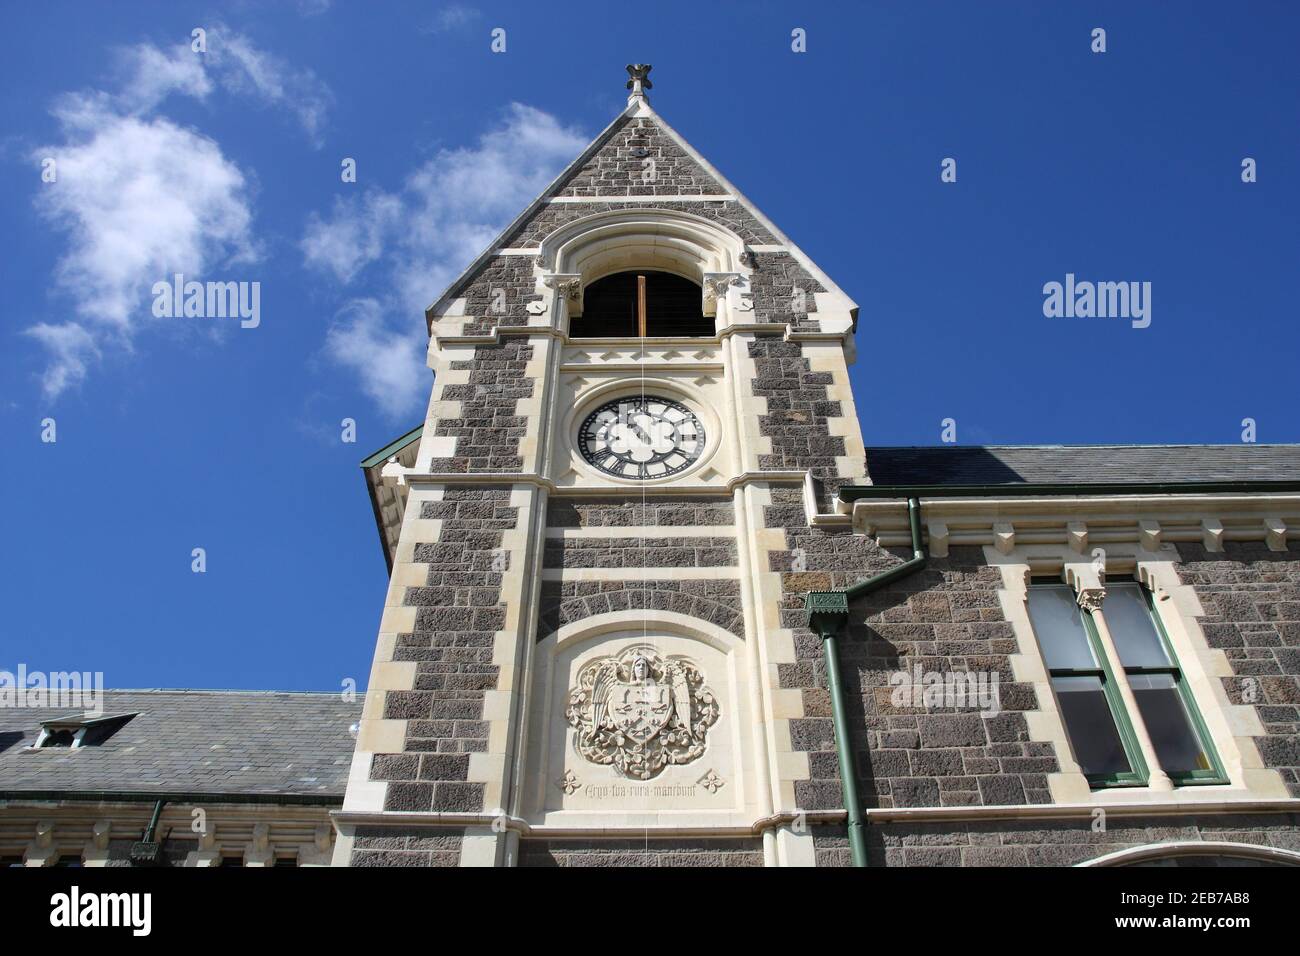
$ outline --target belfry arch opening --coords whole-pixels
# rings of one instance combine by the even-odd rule
[[[705,295],[712,290],[712,276],[730,276],[741,282],[745,245],[736,233],[710,220],[677,210],[618,208],[567,222],[542,240],[538,261],[541,271],[557,277],[546,284],[565,293],[566,330],[571,338],[633,337],[715,337],[725,296]],[[639,306],[644,289],[644,310]]]
[[[703,314],[701,286],[689,279],[661,270],[635,269],[615,273],[596,280],[585,287],[583,313],[570,319],[570,336],[584,338],[611,337],[657,337],[712,336],[715,331],[714,319]]]

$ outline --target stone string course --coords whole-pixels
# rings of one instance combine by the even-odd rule
[[[1092,818],[1065,821],[1049,820],[870,824],[866,831],[869,866],[1072,866],[1118,851],[1165,841],[1218,841],[1250,844],[1300,852],[1300,817],[1294,814],[1196,814],[1183,816],[1119,817],[1111,814],[1103,831],[1094,830]],[[850,866],[851,859],[843,827],[813,827],[817,866]]]

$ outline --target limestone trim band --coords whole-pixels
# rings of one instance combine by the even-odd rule
[[[597,204],[663,202],[730,202],[737,201],[738,197],[732,193],[709,194],[663,195],[639,193],[631,195],[565,196],[554,196],[546,199],[544,204]],[[784,246],[778,248],[784,250]]]
[[[939,807],[886,808],[864,809],[863,813],[870,823],[903,822],[950,822],[1004,819],[1021,821],[1031,819],[1092,819],[1100,808],[1108,816],[1124,817],[1143,816],[1193,816],[1218,813],[1255,813],[1300,814],[1300,798],[1207,800],[1189,801],[1171,800],[1166,796],[1159,802],[1076,803]]]
[[[756,835],[772,829],[799,824],[816,825],[842,825],[847,817],[845,809],[813,811],[783,810],[756,820],[749,826],[627,826],[580,827],[530,824],[526,819],[501,813],[476,813],[376,811],[332,811],[331,818],[337,826],[351,826],[486,827],[517,832],[524,836],[626,836],[629,832],[649,833],[655,836]],[[889,808],[866,808],[862,811],[869,823],[972,822],[992,820],[1092,820],[1100,806],[1092,803]],[[1222,813],[1244,814],[1251,813],[1300,815],[1300,799],[1242,799],[1193,802],[1129,802],[1102,805],[1108,817],[1172,817]]]
[[[716,344],[739,334],[782,336],[785,341],[823,341],[843,343],[847,349],[853,340],[854,329],[850,327],[839,331],[794,331],[789,323],[731,323],[714,335],[680,339],[676,337],[655,338],[654,344],[659,345],[679,342],[698,346]],[[430,321],[431,350],[455,345],[498,345],[505,336],[534,336],[552,338],[575,344],[593,340],[569,337],[565,332],[549,325],[493,326],[489,333],[472,335],[438,334]],[[611,338],[598,340],[613,347],[640,343],[644,341],[636,338]],[[447,312],[445,318],[461,318],[455,313]]]
[[[615,488],[580,486],[557,486],[551,479],[536,473],[515,472],[497,473],[480,472],[466,473],[434,473],[424,474],[390,462],[382,471],[383,478],[401,485],[528,485],[542,488],[552,495],[578,497],[625,497],[628,493],[627,488]],[[690,485],[678,484],[655,489],[656,495],[681,496],[715,495],[721,497],[730,496],[736,488],[753,484],[772,483],[803,483],[807,473],[800,471],[772,471],[768,472],[745,472],[720,485],[694,484]]]
[[[590,827],[532,824],[520,817],[508,815],[503,812],[474,814],[443,812],[416,813],[397,811],[335,811],[330,815],[336,826],[411,826],[425,828],[491,828],[497,831],[512,831],[524,836],[575,837],[626,837],[629,833],[648,834],[656,838],[678,836],[747,836],[760,835],[770,830],[797,825],[838,825],[844,822],[847,813],[842,809],[819,811],[780,811],[757,819],[750,826],[631,825],[624,827],[610,826]]]

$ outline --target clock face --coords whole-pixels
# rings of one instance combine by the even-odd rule
[[[652,396],[633,396],[606,403],[587,416],[579,430],[578,445],[586,461],[601,471],[617,477],[636,480],[663,478],[681,472],[698,460],[705,447],[705,432],[700,420],[689,408],[679,402]]]

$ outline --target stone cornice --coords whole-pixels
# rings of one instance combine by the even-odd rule
[[[1263,493],[1259,494],[1082,496],[958,498],[927,497],[923,501],[924,524],[934,552],[941,557],[949,546],[1068,544],[1077,552],[1097,544],[1139,542],[1152,551],[1162,543],[1199,542],[1212,552],[1221,552],[1225,541],[1266,541],[1272,550],[1285,551],[1287,540],[1300,534],[1300,494]],[[884,546],[906,545],[910,540],[905,500],[862,499],[851,503],[851,521],[855,531],[875,538]]]
[[[713,336],[658,338],[645,340],[635,337],[623,337],[594,340],[590,339],[573,339],[551,325],[493,326],[489,333],[474,335],[439,335],[436,330],[431,333],[432,348],[440,350],[446,347],[490,345],[499,345],[504,336],[546,337],[562,341],[565,345],[574,346],[597,342],[611,346],[639,345],[649,341],[655,344],[717,345],[736,334],[766,335],[771,336],[782,335],[785,341],[821,341],[836,342],[846,345],[852,341],[853,329],[826,332],[812,331],[795,331],[789,323],[732,323]],[[470,318],[455,316],[447,316],[451,318]]]
[[[328,863],[333,836],[328,814],[337,807],[317,805],[279,805],[263,803],[221,804],[186,800],[164,805],[159,825],[171,847],[184,849],[188,855],[185,866],[216,864],[223,854],[245,856],[260,832],[271,859],[277,854],[294,853],[300,865],[321,865]],[[0,856],[26,856],[29,867],[33,856],[46,855],[46,866],[61,858],[80,858],[85,866],[103,866],[107,861],[108,840],[136,840],[155,809],[150,801],[11,799],[0,801],[0,811],[5,825],[0,833]],[[206,833],[192,831],[192,810],[200,806],[206,814]],[[202,849],[211,860],[199,863],[194,857]]]
[[[631,483],[625,486],[584,486],[558,485],[551,479],[536,473],[513,472],[479,473],[422,473],[391,462],[383,468],[383,479],[406,485],[531,485],[545,490],[554,496],[581,496],[592,497],[634,494],[650,489],[658,495],[707,495],[730,496],[736,488],[751,484],[774,483],[804,483],[807,473],[800,471],[745,472],[730,479],[723,485],[690,484],[654,485]]]

